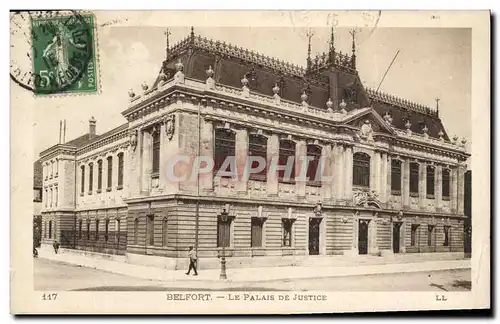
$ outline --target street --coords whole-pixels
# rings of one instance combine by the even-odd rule
[[[259,282],[232,282],[174,281],[170,282],[154,280],[147,280],[69,264],[45,259],[34,259],[34,289],[40,291],[151,291],[190,291],[194,290],[209,291],[259,291],[263,290],[272,291],[469,291],[471,283],[470,278],[470,270],[455,270],[386,274],[327,278],[303,279],[288,279]],[[231,277],[231,272],[228,268],[228,276]]]

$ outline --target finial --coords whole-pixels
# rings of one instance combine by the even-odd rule
[[[308,97],[305,91],[306,90],[304,90],[301,96],[301,99],[303,103],[307,101]]]
[[[276,95],[278,94],[280,89],[278,85],[276,83],[275,85],[272,89],[274,94]]]
[[[213,71],[211,64],[208,69],[209,70],[206,70],[207,77],[209,78],[213,77],[214,73],[214,69]]]
[[[444,134],[442,130],[440,130],[438,134],[439,139],[440,141],[444,141],[444,136],[443,138]]]
[[[179,58],[177,63],[175,65],[177,71],[182,71],[184,66],[183,65],[183,64],[180,58]]]
[[[327,109],[328,112],[332,112],[333,103],[331,99],[330,97],[326,103]]]
[[[247,80],[247,75],[245,74],[243,78],[242,80],[241,78],[241,82],[243,87],[247,87],[247,86],[249,82],[248,78]]]
[[[345,101],[343,97],[339,106],[341,108],[341,112],[344,113],[346,113],[346,109],[344,109],[348,106],[347,105]]]
[[[171,34],[168,28],[164,33],[166,37],[166,55],[165,59],[168,60],[169,52],[169,37]]]
[[[439,104],[440,98],[438,97],[435,98],[436,104],[436,111],[438,117],[439,115]]]
[[[129,89],[128,94],[130,98],[136,97],[135,96],[135,92],[134,94],[133,89]]]
[[[195,27],[191,26],[191,29],[190,36],[193,40],[195,35],[194,32],[194,28]]]
[[[352,29],[350,32],[350,33],[352,36],[352,51],[351,62],[352,68],[356,69],[356,53],[355,55],[356,49],[355,40],[355,36],[357,32],[355,29]]]
[[[141,86],[143,90],[144,91],[148,90],[148,86],[146,82],[144,81]]]
[[[314,33],[311,29],[309,29],[306,34],[307,38],[308,36],[308,46],[307,63],[307,69],[310,70],[311,66],[311,39],[314,34]]]

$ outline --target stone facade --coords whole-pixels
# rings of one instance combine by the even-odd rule
[[[221,252],[219,231],[225,231],[228,246],[223,250],[234,264],[253,265],[267,262],[274,265],[288,264],[309,254],[342,255],[463,251],[464,191],[465,161],[468,157],[463,142],[449,139],[436,112],[428,108],[360,87],[354,62],[334,59],[321,65],[318,61],[302,70],[257,55],[264,67],[255,68],[255,57],[246,57],[234,47],[226,57],[220,51],[206,47],[212,43],[192,35],[171,49],[158,80],[151,87],[144,85],[141,94],[130,93],[130,106],[122,113],[128,123],[102,135],[95,135],[95,121],[90,121],[89,134],[67,143],[56,145],[40,154],[43,170],[43,244],[57,239],[66,247],[89,251],[126,255],[133,262],[171,267],[181,266],[189,246],[195,246],[206,267],[215,266]],[[306,155],[309,146],[318,147],[325,162],[323,175],[332,178],[317,185],[307,181],[281,182],[276,173],[268,172],[266,180],[220,178],[210,170],[196,177],[190,175],[192,160],[177,164],[177,176],[187,176],[183,181],[176,181],[167,171],[177,157],[215,156],[216,129],[224,129],[235,133],[234,149],[237,165],[243,165],[249,153],[249,137],[254,134],[266,137],[268,161],[278,155],[281,141],[286,140],[294,142],[296,158]],[[358,153],[368,157],[369,165],[368,186],[354,185],[354,160]],[[264,73],[280,82],[265,91],[257,80]],[[400,161],[399,189],[393,189],[392,161]],[[304,91],[289,92],[298,84],[298,74],[309,83]],[[159,169],[155,172],[153,145],[159,145]],[[443,171],[449,176],[449,195],[443,195]],[[252,246],[254,223],[259,237],[257,246]],[[227,229],[221,229],[221,215],[226,216]],[[234,87],[235,78],[242,80],[239,87]],[[250,65],[250,72],[236,75]],[[336,55],[331,47],[329,55]],[[285,68],[289,76],[282,76]]]

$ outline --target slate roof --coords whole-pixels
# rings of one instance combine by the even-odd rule
[[[280,87],[279,94],[283,99],[301,103],[301,95],[305,90],[308,95],[308,101],[312,106],[327,109],[325,104],[330,97],[337,104],[349,93],[353,94],[354,99],[348,102],[347,110],[372,106],[379,115],[383,116],[388,111],[393,117],[393,126],[406,131],[405,122],[410,119],[412,133],[423,134],[423,124],[427,125],[429,137],[438,138],[439,131],[443,132],[445,140],[449,140],[443,125],[437,113],[434,109],[393,96],[365,89],[362,84],[355,68],[355,60],[347,55],[338,53],[331,47],[330,51],[319,56],[319,59],[308,60],[308,68],[304,68],[220,41],[215,41],[197,36],[193,33],[169,49],[168,59],[164,61],[160,74],[152,86],[155,87],[164,73],[169,80],[176,71],[176,63],[180,60],[184,67],[183,72],[188,77],[202,81],[207,80],[206,71],[210,65],[215,72],[214,78],[217,83],[232,87],[241,88],[241,80],[245,75],[249,81],[249,90],[266,95],[273,95],[273,88],[276,84]]]

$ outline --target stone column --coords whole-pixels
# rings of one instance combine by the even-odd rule
[[[409,159],[405,159],[402,164],[402,201],[403,207],[404,209],[408,209],[410,205],[410,163]]]
[[[386,201],[386,186],[387,180],[386,176],[387,170],[387,162],[386,153],[382,152],[380,152],[380,164],[379,173],[377,174],[378,192],[379,197],[378,199],[383,203],[387,202]]]
[[[380,185],[378,181],[380,174],[381,159],[380,154],[379,152],[375,151],[373,155],[373,159],[371,159],[370,168],[370,189],[374,191],[378,194],[379,194],[380,190]]]
[[[277,135],[273,134],[268,138],[267,149],[267,155],[269,163],[278,163],[279,151],[279,139]],[[268,173],[267,180],[267,194],[273,196],[278,196],[278,183],[277,172],[272,173]]]
[[[386,163],[386,202],[388,202],[391,196],[392,190],[391,186],[392,184],[392,170],[391,168],[392,164],[392,160],[389,154],[387,154]]]
[[[315,180],[321,181],[321,196],[323,201],[330,201],[332,197],[332,179],[333,181],[332,174],[332,162],[333,158],[332,157],[333,153],[330,145],[322,145],[322,154],[320,163],[319,168],[319,173],[320,177]]]
[[[307,153],[307,146],[305,140],[299,140],[296,145],[295,160],[295,178],[297,178],[296,183],[296,188],[297,196],[301,198],[305,198],[306,194],[306,181],[304,180],[306,176],[307,170],[305,166]]]
[[[97,194],[98,184],[98,175],[99,177],[98,170],[98,162],[97,164],[98,158],[92,161],[93,167],[93,186],[92,184],[93,190],[93,194]],[[102,189],[101,190],[102,192]]]
[[[358,245],[359,235],[359,217],[357,213],[354,213],[353,219],[352,230],[353,231],[352,235],[352,239],[351,252],[350,250],[351,255],[358,255],[359,253]]]
[[[118,159],[118,151],[114,151],[112,156],[113,160],[112,161],[112,191],[117,190],[118,184],[118,164],[119,166]],[[94,173],[94,179],[95,177],[95,171]]]
[[[344,166],[345,164],[344,157],[344,147],[340,145],[336,145],[334,148],[335,154],[335,168],[336,172],[334,180],[334,184],[335,199],[337,204],[343,203],[344,197],[345,170]]]
[[[434,178],[435,180],[435,208],[437,212],[440,212],[442,207],[441,208],[442,194],[442,166],[440,165],[436,165]]]
[[[400,227],[400,251],[401,253],[405,253],[406,251],[406,230],[407,222],[405,221],[403,221]],[[391,244],[392,246],[392,241]]]
[[[352,187],[353,175],[353,150],[351,146],[346,146],[344,153],[344,173],[345,179],[344,186],[345,184],[344,193],[344,197],[347,205],[351,205],[352,203],[352,191],[353,185]]]
[[[465,168],[463,165],[459,165],[458,169],[457,170],[458,174],[457,181],[457,213],[461,215],[465,214],[464,213],[464,184]],[[450,237],[451,239],[451,234]]]
[[[151,153],[152,149],[151,144],[152,146],[151,136],[148,131],[142,131],[142,159],[141,186],[141,194],[149,194],[150,189],[151,177]]]
[[[377,224],[375,216],[369,223],[368,236],[369,242],[368,253],[370,254],[377,253],[378,251],[377,232]]]
[[[426,205],[427,185],[427,179],[426,181],[427,173],[427,165],[425,162],[421,162],[420,164],[419,162],[419,208],[423,210],[423,208],[424,210]]]
[[[238,181],[236,187],[238,193],[246,194],[248,187],[248,179],[244,179],[243,176],[248,155],[248,150],[249,142],[248,133],[247,129],[241,129],[236,131],[236,138],[235,149],[236,161],[238,176]]]
[[[213,124],[211,121],[207,121],[201,120],[201,142],[200,155],[208,157],[210,159],[214,159],[214,137]],[[213,167],[210,172],[201,174],[200,177],[200,186],[203,190],[208,191],[213,191],[214,187],[213,186]]]
[[[457,167],[456,167],[451,170],[451,198],[450,196],[451,212],[456,214],[457,210],[457,204],[458,196],[457,198],[458,188],[458,183],[457,179],[458,175],[458,171]]]

